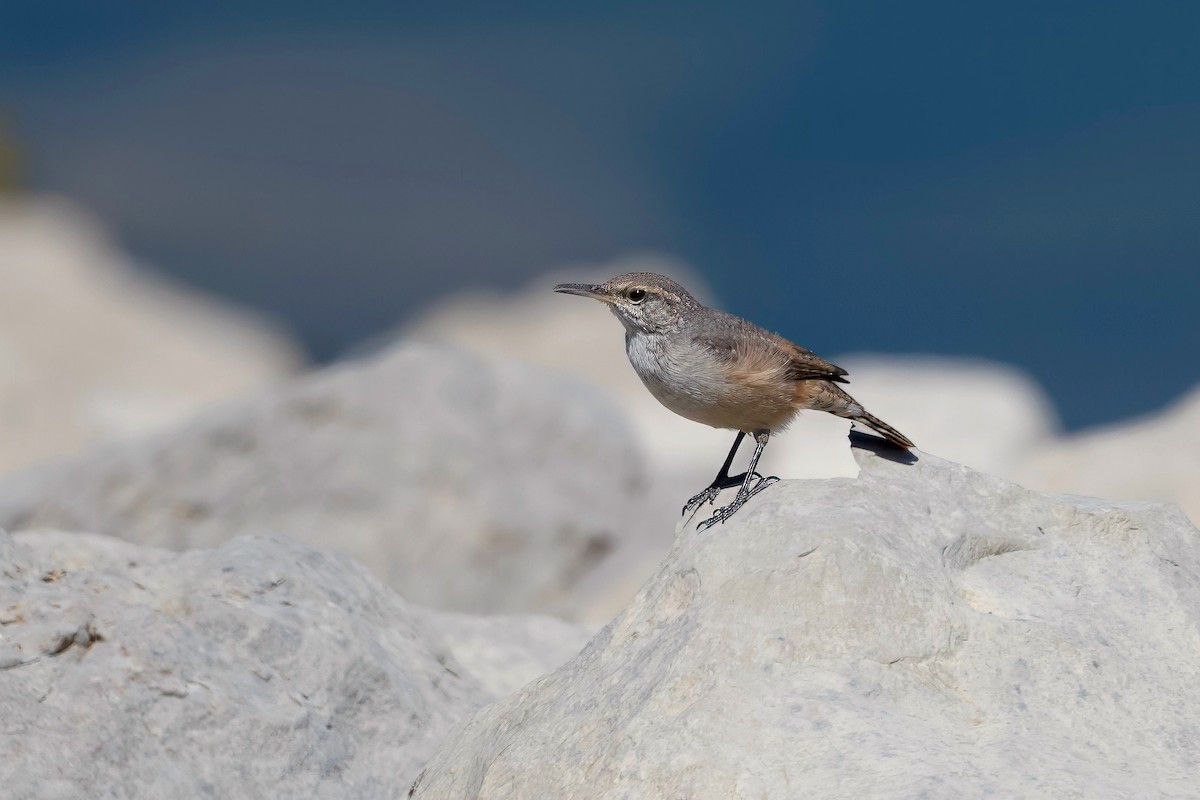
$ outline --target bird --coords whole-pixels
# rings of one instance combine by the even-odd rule
[[[631,365],[649,392],[667,409],[690,420],[716,428],[737,431],[734,442],[714,482],[684,504],[683,515],[715,501],[722,489],[739,487],[734,499],[696,527],[699,532],[731,518],[749,499],[779,480],[774,476],[764,477],[755,470],[771,434],[783,431],[801,410],[819,410],[864,424],[882,436],[893,447],[908,450],[915,446],[907,436],[869,412],[840,386],[847,383],[847,371],[783,337],[732,314],[702,304],[680,284],[665,275],[632,271],[599,284],[558,284],[555,291],[604,302],[625,328],[625,349]],[[753,437],[757,445],[745,472],[731,477],[728,472],[746,435]]]

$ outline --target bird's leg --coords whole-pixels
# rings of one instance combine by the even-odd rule
[[[723,523],[727,520],[753,496],[779,480],[774,476],[764,478],[756,472],[757,463],[769,439],[770,431],[757,431],[754,435],[757,445],[740,488],[734,500],[728,505],[714,512],[712,517],[700,523],[697,527],[698,532],[705,530],[718,522]],[[753,486],[751,484],[756,475],[758,479]]]
[[[682,514],[686,515],[692,510],[699,507],[705,502],[713,503],[722,489],[738,486],[744,482],[745,474],[730,477],[728,471],[745,436],[744,432],[739,431],[719,473],[710,485],[700,493],[688,500],[683,509]]]

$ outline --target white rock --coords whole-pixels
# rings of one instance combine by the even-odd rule
[[[641,491],[641,461],[622,418],[589,389],[525,364],[488,359],[456,349],[412,345],[322,371],[213,413],[178,430],[65,463],[27,471],[0,482],[0,526],[12,531],[42,529],[87,530],[172,549],[211,547],[242,533],[278,534],[354,556],[410,600],[439,608],[497,613],[533,611],[580,615],[573,587],[603,560]]]
[[[0,794],[15,798],[122,797],[126,798],[263,797],[387,798],[400,796],[454,720],[568,658],[584,641],[579,629],[549,620],[509,618],[491,620],[439,614],[410,606],[346,558],[319,553],[284,540],[241,538],[214,550],[175,554],[98,536],[47,533],[12,537],[0,533],[0,747]]]
[[[418,798],[880,798],[1035,797],[1154,798],[1195,796],[1200,753],[1200,534],[1177,509],[1039,494],[924,454],[912,465],[895,464],[859,450],[860,477],[782,483],[757,498],[729,523],[701,534],[682,528],[670,555],[632,603],[571,662],[521,691],[478,712],[441,745],[412,794]]]
[[[577,654],[590,638],[586,628],[546,616],[519,615],[485,616],[411,608],[420,615],[426,630],[439,634],[457,662],[463,666],[463,676],[473,680],[489,697],[498,698],[511,693],[561,665]]]
[[[74,453],[87,446],[163,428],[214,402],[274,381],[294,370],[301,361],[297,349],[281,334],[210,299],[157,280],[138,269],[81,213],[60,202],[16,203],[0,202],[0,408],[0,474],[43,460]]]
[[[1156,500],[1176,503],[1196,522],[1200,522],[1200,386],[1166,409],[1141,418],[1085,431],[1047,443],[1035,450],[1015,474],[1017,480],[1040,488],[1120,499]]]

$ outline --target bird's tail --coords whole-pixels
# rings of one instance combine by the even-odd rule
[[[877,417],[864,410],[860,416],[850,418],[862,422],[884,437],[890,443],[904,449],[910,449],[915,446],[913,442],[896,429]]]
[[[881,435],[890,443],[901,448],[910,449],[915,446],[913,442],[895,428],[868,412],[846,392],[833,384],[826,384],[827,394],[831,389],[842,402],[832,403],[833,407],[828,409],[838,416],[863,423]]]

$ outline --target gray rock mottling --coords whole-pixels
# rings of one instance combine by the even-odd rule
[[[336,366],[217,412],[177,431],[11,477],[0,484],[0,526],[11,531],[46,529],[83,530],[174,549],[212,547],[240,534],[280,535],[352,555],[410,600],[439,608],[496,613],[537,611],[577,615],[573,586],[600,563],[629,519],[632,502],[639,492],[641,467],[636,446],[618,413],[583,387],[534,367],[476,356],[447,346],[404,345],[367,360]]]
[[[557,665],[583,645],[585,633],[565,623],[538,618],[475,619],[412,607],[344,556],[327,555],[282,539],[240,538],[215,549],[176,554],[91,535],[48,533],[9,536],[0,532],[0,752],[0,795],[13,798],[124,797],[132,798],[393,797],[402,794],[453,721]]]
[[[297,345],[265,323],[204,294],[166,280],[139,265],[108,236],[95,219],[62,198],[0,195],[0,475],[46,460],[70,456],[87,448],[173,426],[214,404],[275,382],[294,372],[303,363]]]

